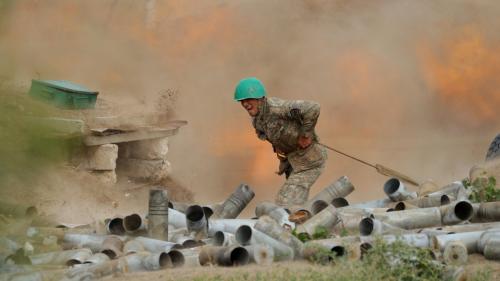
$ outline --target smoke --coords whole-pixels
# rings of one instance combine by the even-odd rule
[[[130,0],[46,1],[11,1],[0,10],[2,14],[0,56],[6,59],[0,67],[0,74],[18,81],[28,81],[32,78],[70,80],[100,91],[100,98],[120,105],[126,115],[157,111],[157,100],[164,89],[175,89],[178,94],[172,117],[188,120],[190,124],[172,138],[170,157],[176,177],[196,192],[196,199],[203,201],[223,200],[240,182],[249,183],[256,191],[256,201],[273,199],[283,179],[273,174],[278,164],[269,144],[259,141],[254,134],[249,118],[239,104],[232,101],[233,88],[240,79],[247,76],[259,77],[267,87],[269,95],[287,99],[308,99],[320,102],[323,109],[316,130],[324,143],[374,163],[381,163],[421,180],[431,177],[442,184],[465,177],[470,166],[483,160],[490,139],[498,133],[500,95],[498,91],[500,35],[496,31],[500,4],[489,1],[298,1],[134,1]],[[387,179],[369,168],[330,152],[327,168],[311,192],[317,192],[321,187],[343,175],[349,176],[359,191],[353,194],[354,201],[382,196],[382,184]]]

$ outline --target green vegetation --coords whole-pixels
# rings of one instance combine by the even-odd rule
[[[204,274],[200,276],[183,279],[200,281],[205,280],[213,281],[218,280],[236,281],[243,280],[289,280],[293,281],[303,280],[326,281],[332,280],[341,281],[362,281],[366,280],[383,281],[431,281],[452,280],[457,277],[456,273],[461,271],[456,268],[446,267],[441,263],[434,260],[429,250],[409,246],[400,240],[390,244],[378,240],[361,260],[351,261],[346,258],[333,256],[329,251],[319,250],[315,263],[307,265],[299,264],[292,266],[278,263],[271,268],[260,267],[256,270],[246,271],[242,268],[238,269],[226,269],[223,274]],[[491,269],[469,272],[467,280],[480,281],[487,281],[492,279]]]
[[[471,190],[471,195],[470,193],[469,199],[473,202],[477,203],[482,202],[489,202],[500,201],[500,189],[496,189],[496,181],[495,177],[480,177],[476,179],[471,183],[469,179],[466,179],[462,182],[466,188]]]
[[[330,233],[329,233],[328,229],[322,226],[315,227],[315,231],[311,237],[306,233],[297,233],[295,229],[293,230],[292,231],[292,235],[296,236],[300,241],[305,242],[306,242],[312,239],[312,240],[325,239],[330,237]]]
[[[0,186],[8,179],[23,180],[21,181],[31,180],[45,168],[51,164],[56,163],[69,157],[70,150],[75,144],[79,144],[79,140],[58,138],[51,134],[52,130],[47,122],[42,121],[42,118],[51,116],[51,108],[28,97],[27,94],[0,88]]]
[[[444,276],[444,266],[434,260],[429,250],[410,246],[400,240],[390,244],[378,240],[363,258],[362,263],[364,267],[375,269],[379,268],[384,270],[378,273],[382,279],[390,280],[395,277],[399,280],[442,280]]]
[[[312,236],[312,239],[315,240],[320,239],[324,239],[329,238],[330,234],[329,235],[329,231],[326,227],[322,226],[317,226],[315,229],[315,231]]]
[[[328,249],[319,245],[313,244],[307,246],[307,251],[312,254],[306,258],[310,261],[315,264],[322,265],[326,265],[332,263],[334,263],[338,257],[336,253],[331,251]]]

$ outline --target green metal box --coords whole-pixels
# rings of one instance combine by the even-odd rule
[[[37,80],[33,79],[29,93],[33,97],[50,103],[58,107],[68,109],[83,109],[94,108],[97,98],[98,92],[90,90],[84,87],[68,81],[50,80]]]

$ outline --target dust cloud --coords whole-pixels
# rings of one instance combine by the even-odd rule
[[[274,173],[278,164],[270,145],[257,139],[246,112],[232,98],[234,86],[242,77],[253,76],[260,78],[266,85],[269,95],[287,99],[308,99],[318,101],[323,109],[316,129],[322,142],[373,163],[383,164],[421,180],[434,178],[440,185],[464,178],[473,164],[483,161],[489,141],[498,133],[500,97],[500,36],[498,32],[500,4],[490,1],[344,1],[285,1],[222,1],[135,1],[131,0],[51,1],[3,1],[0,7],[0,75],[5,79],[28,82],[33,78],[70,80],[100,91],[100,98],[118,104],[129,114],[141,114],[157,110],[158,101],[166,90],[173,89],[177,94],[170,117],[188,120],[190,124],[171,140],[170,158],[176,178],[196,192],[195,199],[206,202],[221,201],[241,182],[249,183],[256,192],[256,201],[272,200],[283,180]],[[358,190],[349,199],[353,202],[381,197],[385,178],[372,169],[330,152],[327,169],[310,192],[314,193],[343,174],[349,176]]]

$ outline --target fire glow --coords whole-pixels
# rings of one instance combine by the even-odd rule
[[[485,122],[493,122],[498,120],[498,109],[500,105],[500,91],[498,78],[500,74],[500,45],[489,43],[479,29],[472,26],[466,26],[453,35],[439,43],[438,48],[431,48],[428,44],[419,49],[426,83],[432,92],[436,94],[439,101],[451,110],[453,114],[462,116],[463,120],[477,126]]]

